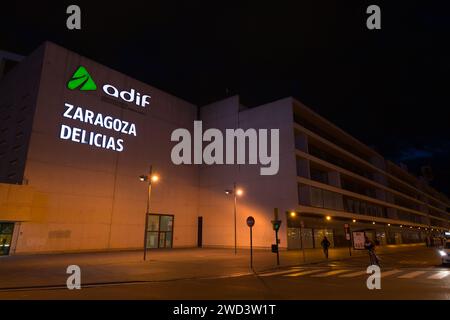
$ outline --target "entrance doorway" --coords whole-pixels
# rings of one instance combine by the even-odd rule
[[[202,237],[203,221],[203,217],[201,216],[199,217],[198,218],[198,230],[197,245],[200,249],[202,246]]]
[[[14,227],[14,223],[0,223],[0,256],[3,255],[9,255]]]
[[[174,215],[150,214],[148,215],[147,234],[147,248],[172,248],[173,244],[173,233]]]

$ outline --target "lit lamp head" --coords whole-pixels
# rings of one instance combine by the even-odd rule
[[[151,182],[158,182],[160,178],[159,177],[157,174],[154,174],[149,177],[149,175],[141,175],[139,176],[139,180],[142,182],[150,181]]]
[[[326,216],[326,220],[329,221],[331,220],[331,216]]]
[[[239,196],[243,195],[243,190],[239,188],[237,189],[236,190],[236,195]]]
[[[295,216],[296,218],[296,214],[297,215],[295,211],[291,211],[290,214],[290,216],[294,218]]]

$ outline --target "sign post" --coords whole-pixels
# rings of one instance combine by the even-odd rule
[[[352,255],[351,250],[351,236],[349,224],[344,224],[345,236],[347,241],[348,241],[349,253],[350,257]]]
[[[255,219],[251,216],[249,216],[246,221],[247,224],[250,229],[250,266],[252,270],[253,268],[253,261],[252,244],[252,229],[255,223]]]
[[[281,264],[280,263],[279,258],[279,248],[278,246],[279,242],[278,235],[278,231],[281,225],[282,220],[278,220],[278,208],[274,208],[274,220],[271,221],[273,225],[273,228],[275,232],[276,245],[272,245],[272,252],[276,252],[277,254],[277,265]]]

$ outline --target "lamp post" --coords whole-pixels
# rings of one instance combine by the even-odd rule
[[[234,183],[233,186],[233,190],[225,190],[225,192],[227,195],[231,195],[231,193],[234,197],[234,251],[236,255],[237,253],[237,196],[241,196],[243,194],[243,190],[240,188],[236,188],[236,183]]]
[[[147,182],[148,184],[147,201],[147,205],[145,217],[144,234],[144,261],[146,261],[147,249],[147,235],[148,217],[150,213],[150,203],[152,187],[152,182],[156,182],[159,180],[159,176],[155,174],[152,173],[152,165],[150,165],[149,173],[147,175],[143,175],[139,176],[139,180],[142,182]]]

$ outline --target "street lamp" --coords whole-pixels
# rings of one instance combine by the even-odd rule
[[[145,219],[144,232],[144,261],[146,261],[147,247],[147,233],[148,217],[150,213],[150,202],[152,186],[152,182],[154,183],[158,181],[159,181],[159,177],[157,174],[153,174],[152,171],[152,165],[150,165],[149,173],[147,175],[143,175],[139,176],[139,180],[142,182],[148,182],[147,206]]]
[[[236,231],[237,225],[236,219],[237,211],[237,196],[242,196],[243,194],[243,189],[239,188],[236,188],[236,183],[234,183],[233,186],[233,190],[228,190],[230,189],[224,190],[224,191],[226,195],[233,195],[234,197],[234,249],[236,255],[237,253],[237,229]]]

